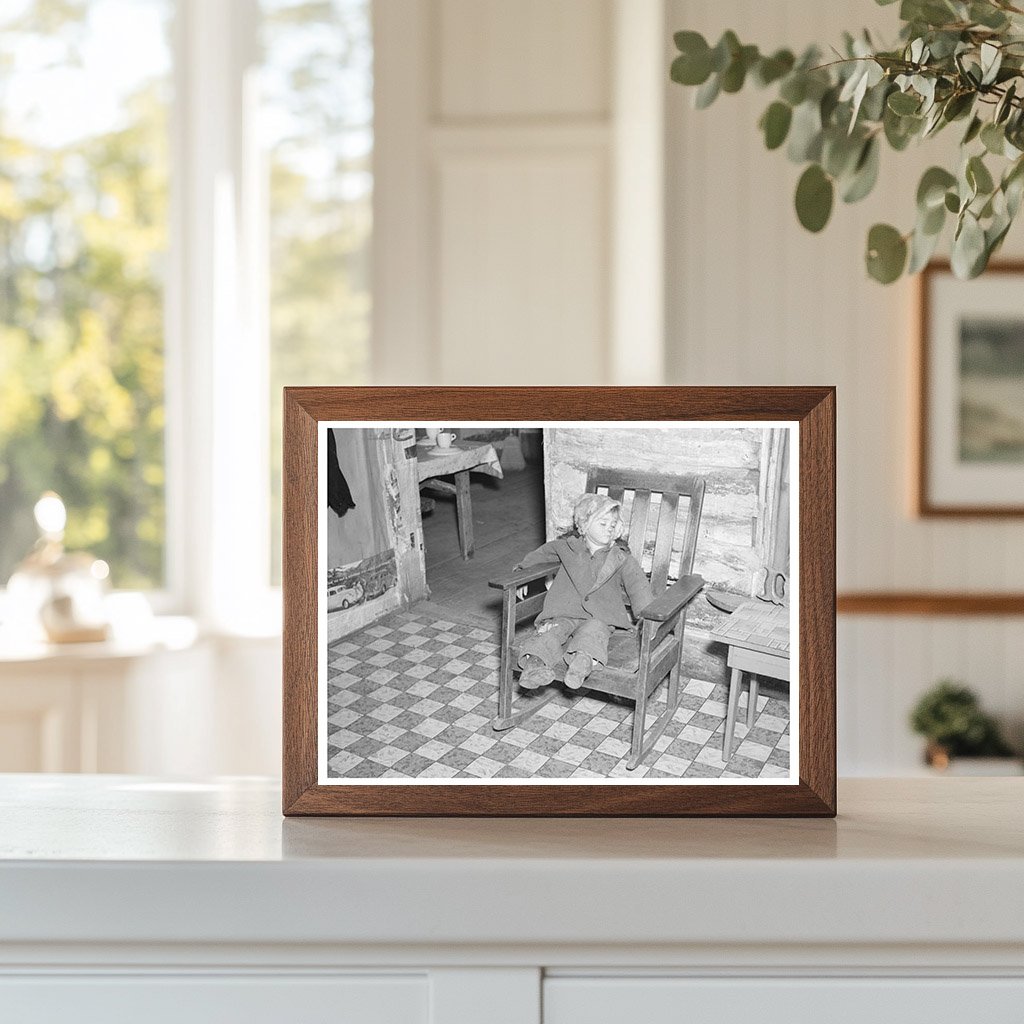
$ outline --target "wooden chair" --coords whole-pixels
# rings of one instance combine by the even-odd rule
[[[695,476],[668,476],[593,468],[588,475],[587,492],[604,493],[624,504],[622,511],[631,552],[649,574],[655,600],[636,615],[637,627],[631,631],[616,631],[610,642],[608,665],[594,669],[584,685],[586,689],[633,700],[634,712],[628,769],[636,769],[668,725],[678,705],[686,609],[705,584],[692,570],[705,488],[705,479]],[[553,685],[544,695],[532,698],[527,709],[513,709],[514,674],[518,671],[519,648],[515,629],[533,620],[542,608],[546,591],[535,592],[538,582],[552,576],[561,568],[557,562],[515,571],[488,584],[503,591],[501,653],[497,715],[491,727],[498,732],[519,726],[557,695]],[[646,729],[647,707],[659,685],[667,679],[667,706],[650,728]],[[556,677],[562,681],[566,665],[556,667]],[[668,586],[671,569],[677,581]]]

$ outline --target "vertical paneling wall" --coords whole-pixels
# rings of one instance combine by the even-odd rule
[[[610,4],[599,0],[432,0],[431,120],[432,217],[436,240],[435,295],[436,379],[448,384],[599,383],[606,378],[609,323],[608,272],[610,258],[609,127],[612,82]]]
[[[755,124],[771,95],[755,89],[719,98],[708,111],[692,110],[692,91],[669,85],[666,104],[666,256],[667,380],[687,384],[834,384],[839,388],[838,553],[840,590],[1024,590],[1024,522],[918,521],[909,512],[912,395],[911,350],[915,316],[913,284],[907,280],[884,289],[867,279],[863,267],[864,238],[871,223],[885,220],[910,229],[917,178],[930,163],[945,159],[956,139],[941,137],[902,155],[884,151],[881,186],[857,206],[838,204],[829,227],[817,237],[802,231],[793,214],[792,193],[800,170],[780,152],[766,153]],[[842,618],[839,623],[840,771],[846,774],[899,774],[915,768],[921,743],[906,728],[907,713],[921,692],[941,676],[960,677],[978,690],[988,706],[1008,721],[1016,740],[1024,733],[1024,619]],[[762,5],[746,0],[668,0],[668,29],[693,28],[716,40],[725,27],[764,47],[837,41],[843,28],[873,27],[876,39],[895,38],[895,8],[878,8],[867,0],[784,0]],[[1019,225],[1007,239],[1006,256],[1024,253]]]

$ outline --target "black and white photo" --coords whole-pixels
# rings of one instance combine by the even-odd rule
[[[321,785],[375,783],[787,784],[798,781],[797,425],[777,422],[629,423],[386,422],[319,423],[319,781]]]

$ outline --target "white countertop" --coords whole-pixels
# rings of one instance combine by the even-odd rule
[[[960,778],[840,781],[838,820],[758,819],[283,819],[277,783],[239,778],[186,783],[123,776],[0,776],[0,942],[179,942],[325,942],[347,944],[538,944],[851,943],[1024,945],[1024,780]]]

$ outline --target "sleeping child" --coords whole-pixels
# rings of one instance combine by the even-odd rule
[[[579,690],[595,666],[607,664],[609,638],[615,629],[630,629],[633,624],[625,604],[626,597],[635,615],[653,599],[652,589],[641,567],[621,538],[620,503],[606,496],[586,492],[574,505],[574,533],[547,543],[524,557],[518,569],[556,560],[561,563],[537,619],[537,630],[522,644],[519,664],[522,671],[520,686],[533,690],[551,684],[555,678],[554,667],[564,661],[567,665],[564,680],[567,687]]]

